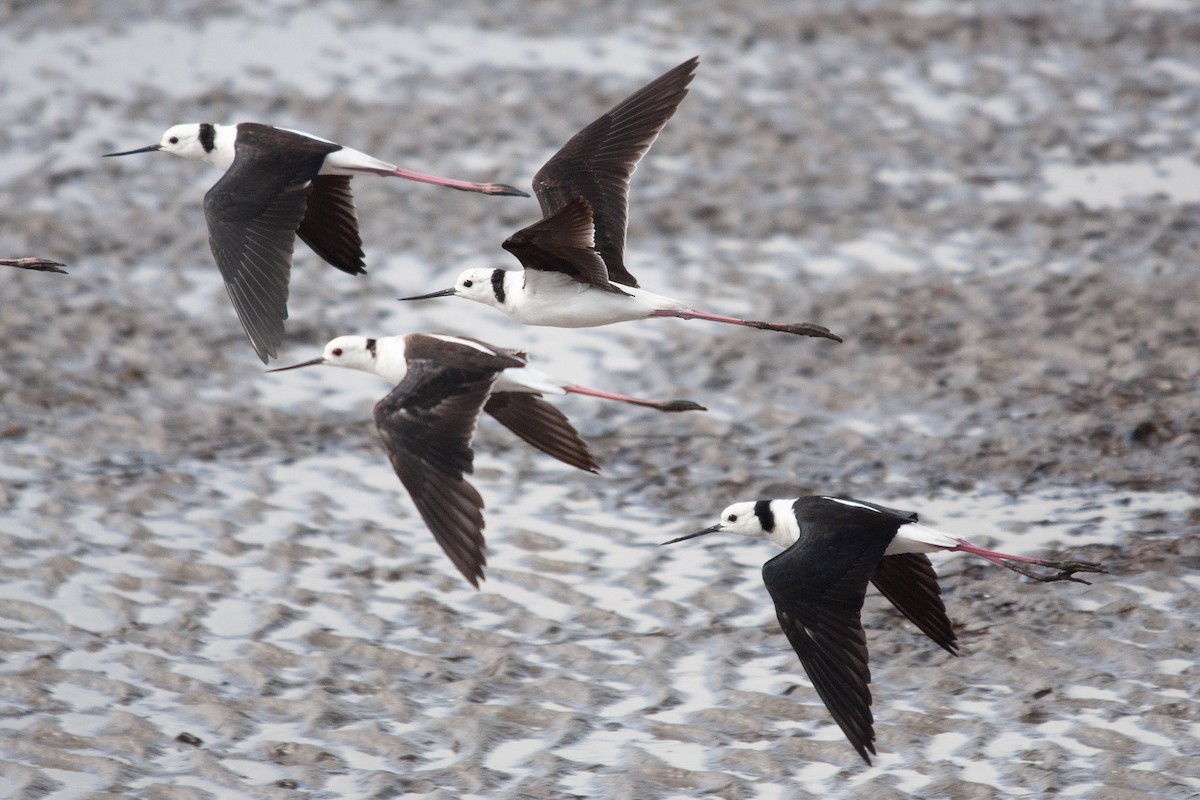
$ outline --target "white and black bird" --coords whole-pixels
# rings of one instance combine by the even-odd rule
[[[37,271],[50,272],[62,274],[69,274],[62,268],[66,265],[55,261],[34,257],[26,257],[15,259],[0,259],[0,266],[8,266],[33,271]]]
[[[548,161],[534,177],[533,185],[544,219],[512,235],[503,246],[522,263],[522,271],[473,268],[462,273],[452,288],[403,299],[418,300],[444,296],[462,297],[496,308],[517,322],[529,325],[573,328],[598,326],[652,317],[699,319],[842,341],[823,326],[807,323],[781,323],[746,320],[696,310],[689,303],[643,290],[624,264],[630,175],[687,93],[699,60],[694,57],[651,82],[579,132]]]
[[[349,274],[365,274],[364,256],[350,184],[353,175],[366,174],[402,178],[485,194],[528,196],[525,192],[503,184],[466,182],[409,171],[366,154],[307,133],[256,123],[221,124],[199,123],[169,127],[158,144],[104,156],[109,157],[161,151],[208,163],[226,172],[204,197],[204,209],[210,246],[235,309],[258,356],[264,363],[275,356],[283,336],[294,241],[298,236],[324,261]]]
[[[860,614],[869,581],[906,617],[949,654],[958,655],[957,640],[940,595],[937,576],[926,553],[938,551],[968,552],[1043,582],[1067,580],[1087,584],[1074,573],[1106,573],[1103,565],[1084,561],[1049,561],[982,549],[962,538],[918,524],[918,514],[842,497],[810,496],[795,498],[733,503],[722,512],[720,523],[663,544],[669,544],[722,530],[750,537],[764,537],[787,550],[764,563],[763,580],[775,604],[778,621],[822,701],[851,744],[868,764],[875,751],[867,647]],[[1032,566],[1057,570],[1054,574],[1037,574]]]
[[[380,338],[342,336],[328,342],[321,357],[270,372],[320,365],[338,366],[377,374],[396,385],[374,408],[374,418],[390,462],[433,535],[459,571],[477,588],[486,564],[482,497],[463,476],[473,471],[473,451],[470,445],[480,412],[486,412],[527,443],[573,467],[592,472],[600,471],[588,448],[564,414],[541,399],[543,395],[579,394],[672,412],[706,409],[687,400],[656,402],[605,392],[559,380],[528,366],[526,354],[462,337],[418,333]]]

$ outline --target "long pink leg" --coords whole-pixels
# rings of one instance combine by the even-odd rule
[[[958,544],[949,550],[971,553],[982,557],[996,564],[1043,582],[1050,582],[1066,580],[1088,584],[1088,582],[1071,576],[1076,572],[1097,573],[1108,573],[1107,569],[1095,562],[1077,561],[1049,561],[1024,556],[1012,555],[977,547],[961,539]],[[1048,576],[1033,572],[1030,568],[1021,566],[1023,564],[1033,565],[1058,570],[1056,574]]]
[[[635,405],[652,408],[666,412],[678,412],[696,410],[706,412],[706,408],[690,400],[677,400],[662,402],[655,402],[601,391],[578,385],[568,385],[561,387],[567,392],[622,402]]]
[[[492,195],[501,195],[529,197],[528,193],[507,184],[493,183],[479,183],[440,177],[399,168],[392,170],[379,170],[367,168],[356,168],[357,171],[368,172],[387,177],[396,177],[445,187],[462,191],[482,193]]]
[[[758,329],[782,332],[805,336],[830,339],[839,342],[843,342],[841,338],[823,326],[810,323],[780,323],[746,320],[704,312],[693,309],[689,309],[685,311],[673,310],[656,310],[649,316],[654,317],[668,317],[686,319],[699,319],[716,322],[744,326]]]

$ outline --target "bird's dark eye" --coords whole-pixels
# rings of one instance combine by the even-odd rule
[[[733,523],[731,522],[736,522],[738,518],[736,514],[731,514],[727,517],[727,521]]]
[[[343,355],[343,351],[342,348],[334,348],[331,352],[332,356],[339,357]]]
[[[177,144],[179,141],[178,137],[173,136],[168,139],[169,144]]]
[[[464,288],[469,288],[473,286],[473,281],[471,280],[465,280],[463,283]]]

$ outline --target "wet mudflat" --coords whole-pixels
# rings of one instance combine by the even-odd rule
[[[587,10],[472,3],[436,12],[272,2],[249,14],[181,2],[153,15],[84,4],[36,4],[6,11],[0,154],[0,256],[39,255],[67,263],[70,276],[6,271],[0,309],[0,797],[274,797],[1091,797],[1196,796],[1198,636],[1200,295],[1196,288],[1200,15],[1183,4],[1142,2],[1123,9],[922,3],[878,7],[700,2]],[[261,120],[310,131],[420,170],[522,184],[571,133],[644,81],[696,53],[703,59],[694,89],[634,177],[627,263],[645,286],[721,312],[824,323],[847,339],[844,345],[668,320],[570,332],[518,328],[491,310],[461,302],[400,305],[393,298],[439,288],[466,266],[516,265],[498,243],[538,216],[534,200],[486,198],[393,181],[355,180],[370,275],[352,280],[298,248],[284,364],[310,358],[335,334],[441,330],[527,348],[547,371],[620,392],[694,398],[708,415],[664,416],[572,398],[561,402],[605,466],[599,478],[557,466],[485,421],[478,432],[475,483],[488,502],[489,579],[480,593],[467,588],[424,529],[380,451],[369,408],[388,389],[372,377],[325,369],[266,376],[243,338],[209,254],[200,203],[217,172],[160,154],[103,163],[98,154],[151,143],[172,122]],[[777,626],[758,572],[771,545],[718,536],[662,549],[656,543],[709,524],[729,501],[814,492],[840,492],[921,511],[926,522],[1005,549],[1106,561],[1113,572],[1090,585],[1040,585],[965,556],[935,559],[965,656],[949,658],[871,594],[865,608],[880,756],[865,768],[820,705]]]

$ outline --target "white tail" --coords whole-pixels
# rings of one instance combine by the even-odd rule
[[[526,366],[505,369],[500,375],[496,385],[494,391],[515,391],[534,392],[557,395],[567,394],[566,383],[558,380],[536,369]]]

